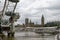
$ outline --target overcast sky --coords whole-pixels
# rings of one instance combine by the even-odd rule
[[[16,23],[16,24],[20,24],[24,23],[25,18],[27,18],[31,19],[32,22],[40,24],[41,23],[41,19],[42,13],[44,15],[45,19],[45,23],[53,21],[60,21],[60,17],[59,19],[60,15],[60,0],[20,0],[20,1],[17,6],[16,11],[17,12],[19,12],[20,16],[21,16],[17,22]],[[2,7],[1,7],[3,3],[3,2],[4,1],[0,0],[1,1],[0,4],[0,9],[2,9]]]

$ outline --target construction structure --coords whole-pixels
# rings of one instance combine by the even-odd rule
[[[7,32],[8,33],[8,36],[14,36],[15,31],[14,31],[14,22],[17,21],[17,19],[19,19],[20,16],[19,16],[19,13],[15,13],[15,9],[16,9],[17,4],[19,2],[19,0],[5,0],[4,6],[1,14],[0,14],[0,33],[2,35],[3,34],[2,27],[10,27],[10,30]],[[2,19],[4,17],[4,15],[9,16],[10,18],[9,18],[9,25],[8,26],[7,25],[2,25],[2,22],[3,20]],[[14,3],[15,5],[13,6],[14,8],[12,10],[11,9],[9,10],[8,8],[11,8],[9,7],[10,4],[9,3]],[[10,10],[11,10],[11,11]]]

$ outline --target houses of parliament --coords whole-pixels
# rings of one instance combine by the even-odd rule
[[[25,23],[21,25],[19,24],[16,26],[21,27],[44,27],[44,15],[42,15],[41,20],[41,24],[34,24],[34,22],[33,22],[27,18],[25,18]]]

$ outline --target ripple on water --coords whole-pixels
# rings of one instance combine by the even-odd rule
[[[54,35],[48,36],[42,36],[39,34],[37,34],[33,32],[17,32],[16,34],[15,32],[15,37],[16,39],[14,40],[55,40],[55,36]]]

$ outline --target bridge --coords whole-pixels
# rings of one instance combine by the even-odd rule
[[[57,27],[26,27],[25,29],[26,31],[30,31],[41,34],[43,33],[52,34],[56,35],[56,34],[60,33],[60,29],[57,29]]]

